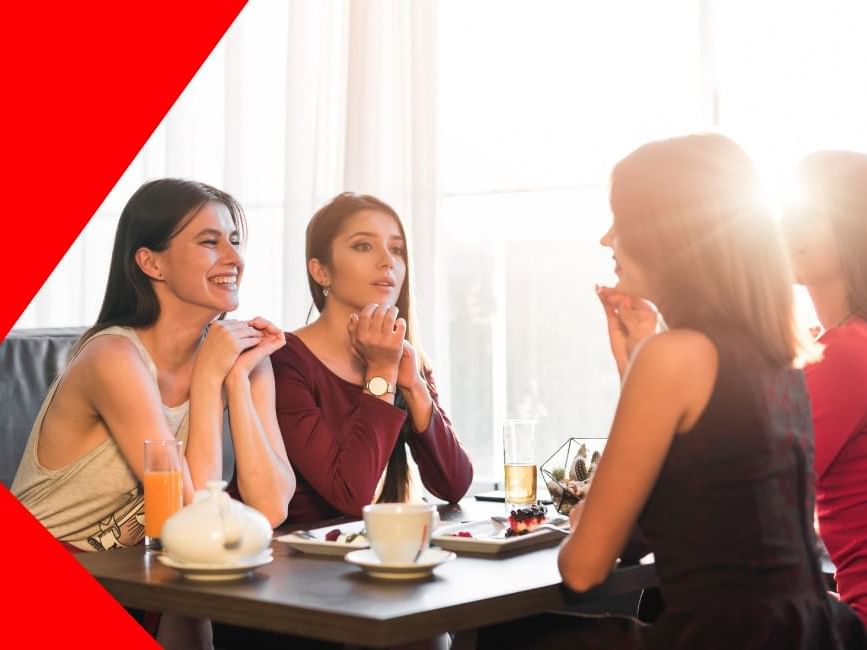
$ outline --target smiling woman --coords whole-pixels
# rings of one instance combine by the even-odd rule
[[[243,261],[238,251],[240,244],[240,235],[231,214],[224,204],[208,203],[179,225],[174,244],[162,251],[152,251],[143,247],[136,252],[136,258],[143,271],[158,282],[153,286],[162,310],[174,308],[175,304],[189,303],[211,311],[215,308],[224,313],[236,309],[238,305],[238,286],[243,270]]]
[[[82,552],[138,545],[144,534],[143,480],[145,440],[183,440],[186,444],[182,462],[183,502],[189,503],[195,490],[220,477],[222,462],[222,421],[227,399],[236,459],[236,478],[242,499],[265,514],[274,526],[285,518],[286,506],[294,491],[294,479],[274,413],[274,381],[268,355],[285,344],[282,332],[261,317],[245,322],[214,319],[238,306],[238,287],[244,264],[238,248],[245,227],[241,208],[230,195],[204,184],[174,179],[147,182],[133,194],[120,216],[105,295],[97,323],[81,337],[65,370],[52,385],[36,419],[12,487],[13,493],[57,539]],[[175,630],[171,618],[163,617],[159,640],[171,647],[173,640],[165,630]]]

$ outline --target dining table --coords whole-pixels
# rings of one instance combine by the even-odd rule
[[[547,543],[502,556],[461,552],[455,560],[436,567],[430,576],[420,580],[398,581],[375,579],[342,558],[302,553],[277,540],[272,542],[274,560],[241,579],[222,582],[191,581],[158,560],[157,553],[138,547],[76,555],[79,562],[113,597],[126,607],[210,619],[214,622],[344,644],[351,647],[389,647],[458,632],[462,638],[473,640],[477,629],[554,610],[598,613],[620,599],[636,599],[641,590],[658,584],[653,563],[616,566],[603,584],[583,594],[574,593],[563,586],[557,567],[558,536],[548,537]],[[438,509],[442,522],[472,522],[504,514],[504,505],[467,499],[458,504],[439,504]],[[292,530],[292,526],[275,530],[275,538]]]

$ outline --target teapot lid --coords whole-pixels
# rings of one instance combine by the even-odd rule
[[[193,504],[203,501],[213,499],[226,499],[231,500],[231,497],[224,491],[228,484],[223,480],[210,480],[206,482],[205,489],[200,489],[196,490],[193,496]],[[221,494],[225,494],[225,497],[220,497]]]
[[[213,495],[224,491],[228,484],[225,480],[210,480],[206,482],[206,487],[210,495]]]

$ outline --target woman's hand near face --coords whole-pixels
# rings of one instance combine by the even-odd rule
[[[597,287],[597,294],[605,311],[611,348],[619,373],[623,376],[633,352],[642,341],[656,333],[658,322],[658,315],[652,306],[645,300],[621,293],[610,287]]]
[[[222,383],[225,378],[243,352],[258,345],[264,336],[260,330],[250,326],[246,321],[228,320],[211,322],[204,340],[197,353],[194,369],[194,376],[210,377]]]
[[[397,317],[398,309],[387,305],[368,304],[359,314],[352,314],[348,324],[350,344],[366,365],[368,373],[384,377],[393,382],[397,377],[399,364],[401,360],[407,325],[405,319]]]
[[[433,401],[427,383],[420,373],[418,354],[410,342],[403,340],[403,353],[398,368],[397,383],[401,390],[411,417],[414,429],[419,432],[425,431],[429,428],[433,411]]]
[[[285,345],[286,341],[284,332],[268,320],[257,317],[246,322],[249,327],[255,330],[260,334],[260,338],[256,344],[240,353],[229,371],[229,375],[236,375],[240,378],[247,378],[263,359],[269,356]]]
[[[404,340],[402,354],[398,367],[397,384],[404,392],[410,392],[423,382],[419,369],[417,354],[413,346],[408,341]]]

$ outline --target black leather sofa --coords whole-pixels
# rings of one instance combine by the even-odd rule
[[[23,452],[32,426],[45,395],[51,383],[64,366],[71,350],[84,328],[53,328],[49,329],[28,329],[12,330],[0,347],[0,480],[6,487],[10,487]],[[232,474],[234,460],[228,423],[224,421],[224,452],[223,475],[228,481]]]

